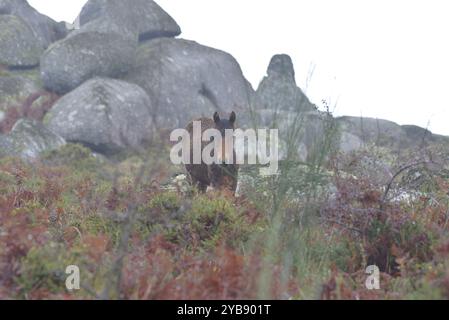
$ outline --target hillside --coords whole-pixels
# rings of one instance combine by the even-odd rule
[[[293,62],[287,54],[274,55],[261,82],[255,91],[245,78],[238,62],[229,53],[181,38],[181,26],[154,1],[135,0],[132,7],[120,0],[88,1],[80,14],[81,29],[71,30],[34,10],[26,1],[0,1],[0,299],[442,299],[449,299],[449,139],[412,125],[401,126],[388,120],[332,116],[325,101],[317,107],[296,84]],[[239,172],[237,193],[215,190],[203,194],[189,184],[185,167],[171,164],[169,135],[174,129],[183,128],[194,118],[211,117],[217,111],[224,115],[236,111],[239,128],[278,128],[281,144],[279,174],[266,177],[259,174],[260,165],[242,165]],[[68,266],[77,266],[81,272],[80,290],[69,291],[66,286]],[[367,287],[367,267],[378,267],[380,286],[376,291]]]

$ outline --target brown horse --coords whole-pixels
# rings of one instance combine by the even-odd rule
[[[225,136],[226,130],[235,130],[236,115],[233,111],[228,119],[221,119],[216,111],[212,119],[208,118],[203,118],[195,120],[201,123],[201,137],[194,137],[194,120],[186,128],[190,135],[190,164],[185,165],[190,177],[191,183],[199,188],[200,191],[205,192],[210,187],[214,189],[225,189],[235,193],[237,185],[238,167],[235,163],[235,158],[234,144],[231,149],[225,145],[226,141]],[[213,141],[213,137],[208,141],[202,141],[203,133],[209,129],[215,129],[220,132],[222,139],[222,143],[217,145],[216,152],[218,153],[216,158],[219,162],[210,165],[206,164],[201,158],[201,164],[193,164],[193,146],[197,139],[201,139],[201,152],[203,152],[204,148]],[[229,164],[231,159],[233,164]]]

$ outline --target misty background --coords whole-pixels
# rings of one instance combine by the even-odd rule
[[[447,32],[449,25],[446,1],[432,0],[361,1],[351,0],[332,1],[328,0],[239,0],[156,0],[182,27],[182,38],[194,40],[202,44],[229,52],[238,60],[246,77],[256,89],[264,74],[271,57],[277,53],[288,53],[294,60],[297,82],[313,102],[319,106],[324,98],[331,106],[336,104],[335,115],[345,115],[371,117],[386,119],[402,124],[412,124],[427,128],[435,133],[449,135],[449,107],[446,93],[449,75]],[[73,22],[87,0],[29,0],[30,4],[43,13],[58,21]]]

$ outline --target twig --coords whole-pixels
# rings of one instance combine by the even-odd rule
[[[405,171],[418,166],[433,163],[433,161],[429,161],[428,160],[424,161],[421,161],[409,164],[399,169],[393,176],[390,180],[388,184],[381,200],[381,202],[380,209],[383,211],[385,209],[385,205],[387,200],[388,194],[389,193],[396,178]]]
[[[360,229],[353,227],[348,226],[345,224],[339,221],[325,218],[322,218],[322,220],[329,223],[333,223],[341,226],[351,231],[358,232],[356,233],[363,234],[363,231]]]

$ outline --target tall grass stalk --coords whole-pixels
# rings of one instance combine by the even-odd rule
[[[307,113],[302,99],[298,96],[296,105],[291,112],[274,108],[272,116],[272,120],[270,124],[253,122],[253,127],[258,129],[262,125],[272,128],[279,128],[281,138],[284,144],[284,157],[281,162],[279,175],[269,179],[268,193],[267,197],[270,203],[264,203],[264,209],[269,221],[267,229],[262,239],[258,236],[250,242],[253,249],[263,247],[262,269],[259,276],[257,297],[261,299],[271,299],[271,289],[274,283],[272,278],[273,272],[272,268],[273,264],[282,265],[281,284],[287,294],[287,286],[294,276],[299,287],[305,282],[312,291],[301,291],[300,297],[291,297],[286,294],[284,299],[297,298],[315,298],[319,291],[319,283],[326,274],[329,267],[328,263],[329,249],[335,235],[323,235],[316,223],[318,197],[322,186],[325,163],[336,145],[337,129],[335,122],[327,106],[325,112],[320,113],[319,118],[315,124],[308,123],[315,116]],[[314,137],[308,148],[309,153],[306,164],[298,158],[298,149],[301,144],[306,144],[307,125],[317,125],[320,129],[321,134]],[[251,105],[250,115],[257,114],[256,106]],[[308,247],[315,242],[320,243],[320,249]],[[254,196],[260,191],[256,190]],[[296,270],[296,275],[291,271]]]

